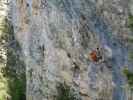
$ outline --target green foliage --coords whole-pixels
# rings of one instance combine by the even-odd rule
[[[132,89],[133,87],[133,72],[129,71],[126,67],[123,71],[123,72],[127,79],[128,84]]]
[[[128,26],[133,32],[133,16],[131,15],[129,15],[128,20]]]
[[[6,68],[5,70],[5,74],[4,72],[5,76],[10,80],[8,80],[9,88],[9,93],[11,96],[12,100],[26,100],[25,97],[26,97],[25,95],[26,89],[26,85],[25,72],[23,71],[25,66],[23,61],[21,61],[19,55],[15,52],[17,52],[17,50],[12,48],[8,48],[7,53],[7,64],[5,68]],[[17,49],[21,49],[19,48],[18,47],[20,46],[18,46],[17,45]],[[16,68],[17,67],[19,68]]]
[[[10,21],[6,18],[5,18],[1,24],[0,28],[0,32],[2,32],[2,35],[0,37],[1,40],[6,40],[6,42],[12,42],[10,41],[14,39],[14,31],[13,26]]]
[[[13,27],[10,21],[6,18],[4,19],[2,25],[3,23],[3,27],[1,27],[1,29],[3,33],[12,34],[12,36],[14,32]]]
[[[11,85],[9,85],[10,91],[9,92],[12,98],[12,100],[26,100],[25,96],[26,98],[25,94],[26,90],[25,92],[25,83],[26,79],[25,81],[25,76],[26,75],[22,76],[19,78],[9,78],[11,79],[7,82]]]
[[[80,100],[80,98],[77,98],[77,95],[76,97],[74,93],[69,86],[64,83],[65,84],[59,83],[59,85],[57,87],[58,95],[56,100]]]
[[[128,41],[129,43],[133,43],[133,36],[129,36],[131,37],[128,37]]]
[[[129,51],[131,52],[128,52],[128,57],[129,61],[133,61],[133,51]]]
[[[8,89],[9,91],[8,83],[7,79],[3,77],[1,73],[0,74],[0,100],[6,100],[6,98],[8,95]]]
[[[3,71],[1,72],[0,73],[0,84],[4,83],[2,82],[2,78],[6,84],[6,85],[2,86],[4,87],[2,91],[1,91],[0,89],[0,100],[8,100],[6,99],[7,95],[12,98],[10,99],[13,100],[26,100],[26,95],[25,97],[26,89],[26,84],[25,67],[24,62],[20,60],[20,56],[19,54],[21,53],[21,49],[19,44],[16,40],[13,44],[13,46],[9,46],[2,48],[5,49],[6,53],[5,55],[7,56],[6,62],[6,66],[1,69]],[[4,40],[7,42],[4,44],[9,44],[13,41],[15,40],[14,35],[14,31],[13,26],[10,21],[6,18],[5,18],[2,23],[0,27],[0,32],[2,32],[2,34],[0,36],[0,42],[1,44],[2,40]],[[4,91],[6,92],[3,93],[1,92]],[[5,95],[6,93],[6,97]]]
[[[131,15],[129,15],[128,20],[128,27],[129,27],[132,32],[133,30],[133,16]],[[129,36],[127,37],[128,43],[133,43],[133,36]]]

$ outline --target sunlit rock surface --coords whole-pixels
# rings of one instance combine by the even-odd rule
[[[26,67],[27,89],[27,100],[55,100],[57,93],[56,85],[60,82],[62,83],[65,82],[71,87],[75,88],[76,91],[83,100],[127,100],[127,94],[122,87],[126,82],[122,75],[122,70],[125,65],[128,65],[127,56],[127,43],[126,36],[131,33],[127,27],[128,7],[128,0],[12,0],[11,11],[12,20],[16,37],[22,47],[25,58]],[[109,56],[104,55],[106,62],[96,63],[91,62],[88,58],[88,54],[94,49],[98,47],[103,48],[108,47],[110,51]]]

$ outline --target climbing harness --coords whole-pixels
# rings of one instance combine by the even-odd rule
[[[97,48],[97,49],[92,51],[89,55],[90,60],[95,63],[99,64],[102,63],[106,63],[109,68],[112,68],[112,66],[110,65],[108,60],[111,58],[112,58],[112,51],[110,47],[106,45],[105,45],[101,48]]]

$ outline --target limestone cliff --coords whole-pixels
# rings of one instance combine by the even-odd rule
[[[131,31],[127,27],[127,20],[129,12],[128,4],[128,0],[12,0],[10,8],[11,13],[10,14],[14,29],[15,37],[21,46],[26,66],[27,91],[26,92],[27,100],[54,100],[58,94],[57,87],[58,83],[65,83],[72,88],[73,88],[81,100],[128,100],[125,90],[121,87],[125,84],[125,80],[122,75],[122,70],[125,65],[128,65],[127,56],[127,35],[131,34]],[[109,58],[105,55],[106,62],[94,63],[88,59],[88,55],[93,49],[98,47],[103,48],[109,47],[112,53]]]

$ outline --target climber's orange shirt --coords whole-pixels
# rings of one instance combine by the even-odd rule
[[[96,62],[97,60],[97,52],[96,51],[92,51],[90,54],[90,56],[91,60]]]

